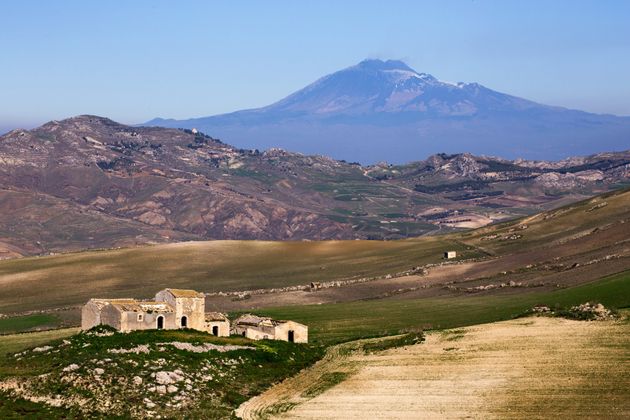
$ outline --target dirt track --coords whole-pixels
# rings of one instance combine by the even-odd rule
[[[277,417],[317,419],[378,418],[552,418],[598,417],[603,418],[628,418],[630,414],[630,366],[628,362],[630,343],[629,324],[625,322],[583,322],[544,318],[529,318],[428,334],[426,343],[370,355],[359,353],[344,355],[343,347],[337,347],[320,363],[242,405],[237,413],[245,418]],[[311,398],[304,397],[325,372],[345,372],[349,374],[346,380]]]

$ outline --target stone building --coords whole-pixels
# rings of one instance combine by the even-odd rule
[[[457,257],[456,251],[448,251],[444,252],[444,259],[453,259]]]
[[[223,314],[212,313],[212,322],[208,324],[205,309],[205,295],[194,290],[172,289],[165,289],[157,293],[154,301],[144,301],[133,299],[92,299],[82,308],[82,329],[86,330],[100,324],[109,325],[122,332],[152,329],[170,329],[189,328],[212,333],[222,336],[229,336],[229,322]],[[223,318],[219,319],[220,314]]]
[[[231,330],[232,334],[239,335],[255,340],[268,339],[285,341],[299,343],[308,343],[308,326],[292,321],[275,320],[267,317],[262,317],[251,314],[247,314],[239,317],[233,322]]]
[[[225,314],[218,312],[209,312],[205,314],[205,325],[204,330],[216,336],[230,336],[230,324],[229,320]]]

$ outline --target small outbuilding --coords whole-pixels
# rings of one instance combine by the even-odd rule
[[[456,251],[447,251],[445,252],[444,253],[444,259],[453,259],[457,257],[457,255]]]
[[[205,314],[205,325],[204,330],[216,336],[225,337],[229,337],[230,333],[230,324],[229,320],[225,314],[218,312],[209,312]]]
[[[251,314],[246,314],[239,317],[233,322],[231,332],[235,335],[240,335],[255,340],[268,339],[285,341],[299,343],[308,343],[308,326],[289,320],[275,320],[268,317],[262,317]]]

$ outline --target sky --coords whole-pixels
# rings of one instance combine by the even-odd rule
[[[0,32],[0,129],[35,126],[52,119],[60,119],[80,114],[102,115],[124,123],[140,123],[156,117],[183,118],[205,116],[267,105],[329,73],[351,66],[366,58],[401,59],[415,69],[447,81],[477,82],[496,90],[544,103],[599,113],[630,114],[630,1],[499,0],[373,1],[272,1],[141,1],[65,1],[3,0],[0,9],[2,28]]]

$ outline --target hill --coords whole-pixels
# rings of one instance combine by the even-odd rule
[[[269,385],[296,373],[320,357],[321,349],[313,346],[288,343],[278,341],[256,342],[243,338],[220,338],[192,330],[133,332],[128,334],[115,332],[106,326],[91,330],[7,355],[3,354],[0,363],[0,418],[11,418],[20,414],[38,418],[141,418],[154,417],[179,418],[184,409],[187,416],[197,418],[230,418],[233,409],[248,398],[266,389]]]
[[[205,134],[188,130],[126,126],[102,117],[80,116],[60,121],[53,121],[33,130],[14,130],[0,138],[0,258],[179,241],[217,239],[297,240],[350,239],[395,239],[480,226],[495,221],[533,213],[614,188],[630,180],[630,152],[607,153],[555,162],[514,161],[466,154],[439,154],[422,161],[399,165],[381,164],[367,167],[321,156],[309,156],[273,148],[264,152],[235,148]]]
[[[373,163],[384,160],[399,163],[441,152],[454,153],[465,151],[476,154],[498,155],[508,158],[547,159],[561,159],[578,154],[586,155],[606,150],[625,150],[630,132],[630,117],[599,115],[540,104],[493,90],[476,83],[453,83],[441,81],[428,73],[419,73],[400,61],[365,60],[355,65],[326,76],[281,100],[265,107],[212,116],[182,120],[154,119],[144,124],[156,126],[194,128],[213,133],[241,147],[262,149],[279,147],[311,154],[322,154],[345,160]]]
[[[352,308],[347,302],[363,301],[386,302],[406,308],[404,300],[419,302],[430,298],[447,308],[460,300],[464,302],[484,302],[484,297],[495,297],[499,301],[508,295],[513,297],[523,311],[523,295],[527,294],[534,300],[543,293],[552,293],[582,285],[630,270],[630,189],[614,192],[531,217],[461,233],[394,241],[338,241],[304,242],[224,241],[196,242],[17,259],[0,262],[0,313],[19,315],[29,311],[40,310],[76,323],[76,308],[92,297],[149,297],[162,287],[194,288],[209,294],[205,302],[208,308],[236,311],[286,306],[282,314],[289,319],[309,320],[304,316],[310,311],[334,316],[327,303],[336,308]],[[441,256],[445,250],[456,250],[459,258],[454,261],[444,261]],[[310,282],[320,283],[321,287],[311,288]],[[44,319],[41,324],[50,325],[50,319]],[[358,302],[356,308],[369,304]],[[68,311],[55,310],[70,307]]]

